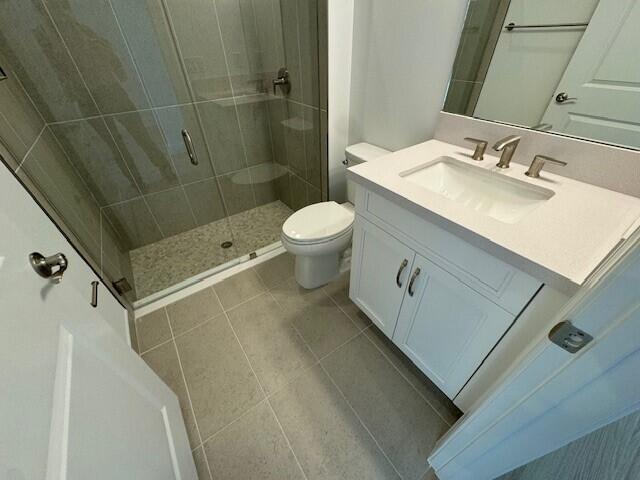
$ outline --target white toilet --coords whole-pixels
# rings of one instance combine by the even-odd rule
[[[340,272],[340,262],[342,254],[351,244],[354,216],[355,187],[349,181],[347,187],[348,202],[341,205],[333,201],[322,202],[310,205],[292,214],[283,224],[281,237],[284,248],[295,257],[295,275],[297,283],[308,290],[325,284],[336,278]],[[372,160],[391,152],[367,143],[359,143],[346,148],[345,153],[349,166]]]

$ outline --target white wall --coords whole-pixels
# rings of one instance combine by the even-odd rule
[[[439,113],[442,107],[456,52],[467,6],[467,0],[354,0],[353,53],[351,72],[351,87],[349,133],[349,144],[365,141],[391,150],[395,150],[422,142],[433,137]]]
[[[345,158],[344,152],[349,143],[349,120],[352,54],[352,39],[354,16],[354,0],[328,0],[328,123],[327,127],[328,137],[328,161],[329,195],[330,199],[341,202],[346,199],[346,167],[341,163]]]

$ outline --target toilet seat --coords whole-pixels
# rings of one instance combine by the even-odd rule
[[[354,222],[354,213],[349,209],[333,201],[311,204],[292,214],[283,224],[282,233],[289,243],[301,245],[310,245],[329,242],[350,232]]]

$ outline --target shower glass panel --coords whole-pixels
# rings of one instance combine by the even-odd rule
[[[326,162],[323,158],[321,120],[326,117],[325,62],[318,61],[326,33],[326,0],[0,0],[0,65],[9,77],[0,84],[0,138],[20,178],[46,201],[107,280],[132,289],[124,296],[130,301],[156,298],[278,245],[282,223],[293,211],[326,198]]]

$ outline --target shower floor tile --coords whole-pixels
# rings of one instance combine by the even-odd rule
[[[311,291],[303,290],[294,283],[292,260],[285,254],[225,280],[227,286],[237,285],[248,278],[269,281],[258,289],[239,289],[232,303],[221,302],[211,306],[209,320],[182,333],[143,354],[142,358],[160,373],[179,369],[183,377],[171,384],[180,391],[185,386],[190,396],[178,395],[188,420],[193,415],[199,436],[191,445],[197,462],[200,480],[265,478],[290,479],[388,479],[421,480],[429,477],[426,458],[436,442],[460,416],[460,412],[425,376],[406,367],[398,357],[397,348],[370,323],[344,293],[349,279],[344,276],[324,288]],[[142,342],[158,338],[166,326],[166,315],[145,316]],[[163,309],[171,324],[180,323],[180,316],[194,314],[171,306]],[[155,352],[167,344],[175,345],[176,356],[159,359]],[[193,304],[199,315],[203,313],[203,301],[186,299],[183,304]],[[206,291],[216,293],[222,283]],[[155,320],[158,332],[152,329]]]
[[[138,300],[172,286],[195,275],[228,262],[238,257],[279,241],[282,224],[293,211],[279,200],[173,236],[131,251],[130,256],[133,278]],[[232,247],[223,250],[221,243],[228,240],[234,241]]]

